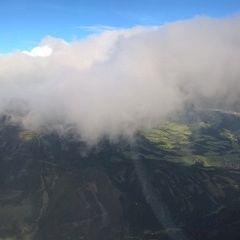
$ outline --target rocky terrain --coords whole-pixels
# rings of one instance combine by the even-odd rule
[[[202,117],[181,119],[177,122],[171,122],[157,128],[137,134],[136,139],[133,143],[123,139],[113,143],[104,138],[97,146],[91,147],[71,136],[60,136],[55,133],[41,134],[25,130],[13,123],[6,117],[2,117],[0,123],[0,240],[7,240],[166,240],[170,239],[177,240],[240,240],[240,147],[240,120],[238,115],[215,112],[201,114]]]

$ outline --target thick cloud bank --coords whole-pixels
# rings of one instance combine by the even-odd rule
[[[67,43],[60,39],[47,38],[32,51],[5,55],[0,55],[0,114],[11,114],[14,119],[21,122],[26,128],[37,129],[61,129],[65,132],[71,125],[86,140],[94,141],[105,135],[113,138],[123,134],[130,135],[137,130],[165,120],[170,116],[184,107],[185,102],[202,105],[230,106],[238,104],[240,93],[240,16],[223,19],[200,18],[172,23],[157,27],[137,27],[129,29],[110,30],[77,42]]]

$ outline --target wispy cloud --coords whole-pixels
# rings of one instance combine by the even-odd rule
[[[117,27],[105,25],[84,25],[82,26],[78,26],[75,28],[88,32],[92,32],[97,33],[105,31],[109,31],[117,29]]]

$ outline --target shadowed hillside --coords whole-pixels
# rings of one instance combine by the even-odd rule
[[[62,137],[55,133],[43,134],[32,132],[10,123],[9,119],[5,117],[1,118],[0,131],[0,240],[7,240],[118,240],[139,240],[168,239],[179,240],[183,239],[196,240],[236,240],[240,238],[240,190],[239,149],[240,134],[239,130],[240,122],[238,116],[216,112],[200,113],[196,119],[189,118],[171,122],[147,132],[137,134],[135,143],[129,143],[125,138],[111,144],[107,139],[101,141],[98,145],[91,148],[71,135]]]

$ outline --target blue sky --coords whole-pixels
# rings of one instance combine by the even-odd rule
[[[171,21],[190,18],[197,15],[202,15],[216,17],[222,17],[240,13],[240,0],[77,0],[43,0],[39,1],[33,0],[4,0],[0,2],[0,52],[9,52],[22,49],[29,49],[35,46],[44,37],[49,35],[63,38],[69,41],[76,39],[81,38],[90,33],[84,26],[98,26],[103,25],[117,27],[129,27],[137,25],[159,25]]]

